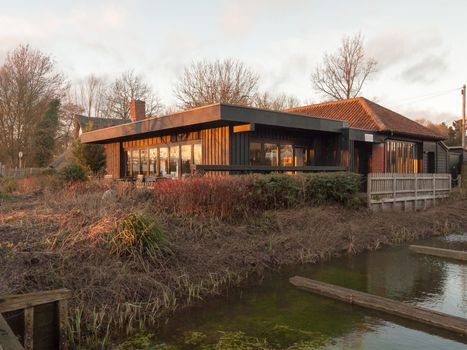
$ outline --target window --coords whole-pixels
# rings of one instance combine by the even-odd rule
[[[392,140],[388,140],[385,145],[386,161],[386,171],[392,173],[418,173],[418,148],[416,143],[410,142]]]
[[[276,166],[278,165],[278,144],[266,143],[264,145],[264,161],[265,165]]]
[[[168,152],[168,148],[166,147],[162,147],[160,148],[159,149],[160,169],[160,174],[161,176],[165,176],[167,175],[169,170],[168,158],[169,153]]]
[[[186,144],[188,145],[182,145],[181,148],[182,171],[182,174],[190,174],[191,172],[192,151],[192,145],[190,144]]]
[[[180,150],[180,146],[176,145],[178,146],[174,146],[170,147],[169,168],[169,172],[171,176],[178,176],[179,172],[179,168]]]
[[[306,157],[306,153],[307,153],[304,148],[298,147],[294,149],[296,150],[295,151],[294,162],[295,166],[305,166],[307,163]]]
[[[195,165],[202,164],[202,148],[201,144],[194,144],[193,147],[193,160]]]
[[[261,143],[255,142],[250,142],[249,156],[250,160],[250,165],[262,165],[261,149],[262,147]]]
[[[140,174],[146,175],[147,174],[148,166],[147,168],[148,156],[148,152],[145,148],[144,150],[140,150]]]
[[[149,150],[149,175],[151,176],[155,176],[157,171],[157,148],[152,148],[150,149]]]
[[[131,175],[131,151],[127,151],[129,150],[125,151],[126,162],[125,163],[125,175],[126,177],[130,177]]]
[[[294,166],[293,147],[292,145],[282,145],[281,144],[280,149],[281,166]]]
[[[131,160],[132,158],[132,176],[134,177],[139,174],[139,150],[133,150]]]

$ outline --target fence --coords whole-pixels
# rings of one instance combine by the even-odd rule
[[[379,210],[394,209],[410,210],[425,209],[428,207],[436,205],[436,200],[442,198],[448,197],[451,190],[451,174],[403,174],[381,173],[372,173],[368,175],[367,185],[368,207],[375,211]]]
[[[65,288],[56,290],[16,295],[10,295],[0,296],[0,349],[5,349],[19,350],[23,349],[30,350],[53,350],[57,349],[62,350],[67,348],[67,331],[68,313],[67,300],[71,297],[71,292]]]
[[[47,168],[7,168],[3,165],[0,164],[0,176],[8,177],[21,178],[40,174]]]

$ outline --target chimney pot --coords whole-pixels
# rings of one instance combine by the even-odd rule
[[[145,119],[145,102],[141,100],[131,100],[130,103],[130,118],[132,122],[139,121]]]

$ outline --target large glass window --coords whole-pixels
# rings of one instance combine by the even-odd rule
[[[202,164],[202,145],[200,144],[194,144],[193,147],[193,157],[194,163],[195,165]]]
[[[264,145],[264,159],[265,165],[276,166],[278,165],[278,144],[266,143]]]
[[[147,173],[148,167],[148,151],[145,149],[141,150],[140,151],[140,173],[144,175],[148,174]]]
[[[171,176],[178,176],[179,172],[179,166],[180,152],[180,148],[177,144],[177,146],[174,146],[170,147],[169,167],[169,172]]]
[[[307,164],[306,153],[305,149],[301,147],[296,147],[295,149],[294,162],[295,166],[304,166]]]
[[[393,173],[418,173],[418,148],[416,143],[410,142],[392,140],[388,140],[385,145],[386,161],[386,171]]]
[[[155,176],[157,171],[157,148],[152,148],[150,149],[149,150],[149,175],[151,176]]]
[[[130,177],[131,175],[131,151],[125,151],[126,162],[125,165],[125,175],[126,177]]]
[[[132,176],[135,176],[139,174],[139,150],[133,150],[132,153]]]
[[[182,174],[190,174],[191,172],[192,151],[192,145],[190,144],[186,144],[188,145],[182,145],[181,148],[182,171]]]
[[[167,175],[169,170],[169,166],[168,162],[169,156],[168,148],[166,147],[161,147],[159,148],[160,168],[160,174],[161,176],[165,176]]]
[[[280,145],[280,152],[281,166],[294,166],[293,147],[292,145],[286,145],[288,144],[284,145]]]
[[[249,156],[250,160],[250,165],[262,165],[262,159],[261,154],[262,156],[261,147],[262,149],[262,144],[257,142],[250,142]]]

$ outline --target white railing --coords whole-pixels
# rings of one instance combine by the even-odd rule
[[[448,197],[451,190],[451,174],[403,174],[381,173],[369,173],[367,181],[367,197],[368,207],[373,210],[398,209],[409,210],[426,209],[427,207],[436,205],[436,199]]]

